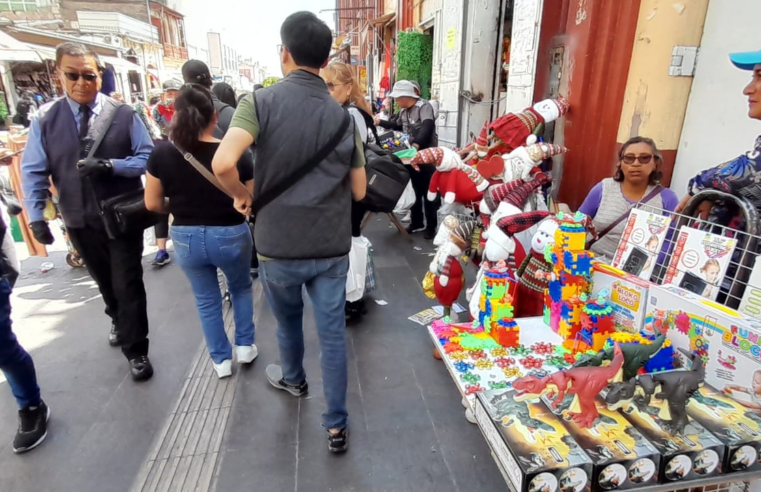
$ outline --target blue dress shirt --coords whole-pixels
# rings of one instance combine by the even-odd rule
[[[44,212],[49,193],[50,183],[49,179],[50,173],[47,156],[43,146],[39,120],[36,115],[31,122],[27,141],[21,162],[22,184],[24,195],[24,203],[30,222],[44,220]],[[131,131],[131,139],[133,156],[122,159],[112,159],[114,174],[123,177],[138,177],[145,173],[147,161],[153,149],[154,145],[145,126],[137,114],[134,114]],[[100,115],[106,96],[98,92],[95,101],[89,104],[92,111],[90,122],[90,128]],[[73,114],[78,131],[81,121],[80,104],[72,100],[66,96],[65,98]]]

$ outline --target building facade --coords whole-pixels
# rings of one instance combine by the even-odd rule
[[[238,89],[240,85],[240,77],[238,63],[238,55],[236,50],[230,46],[224,43],[221,34],[216,32],[207,32],[209,52],[209,67],[215,82],[225,82]]]

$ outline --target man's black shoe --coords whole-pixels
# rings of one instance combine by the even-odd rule
[[[129,361],[130,365],[131,374],[134,381],[144,381],[150,379],[153,375],[153,368],[151,363],[147,356],[140,356]]]
[[[13,442],[13,451],[18,454],[27,452],[33,449],[43,442],[47,435],[47,424],[50,414],[50,409],[43,401],[37,407],[27,407],[19,410],[19,427]]]
[[[269,364],[265,370],[269,383],[274,387],[287,392],[294,396],[299,397],[303,396],[308,393],[308,385],[306,381],[299,384],[292,384],[287,382],[283,379],[282,370],[280,366],[273,364]]]
[[[327,435],[328,441],[328,448],[330,452],[337,453],[342,453],[348,450],[348,430],[344,428],[335,433],[328,431]]]
[[[436,234],[436,230],[426,229],[423,236],[425,240],[431,240],[435,238]]]
[[[110,331],[108,339],[109,343],[109,345],[113,347],[117,347],[121,345],[122,344],[122,340],[120,336],[116,330],[116,326],[112,323],[111,331]]]

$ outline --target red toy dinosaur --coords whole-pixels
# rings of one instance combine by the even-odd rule
[[[550,398],[554,398],[552,407],[557,408],[567,394],[574,395],[574,399],[569,409],[569,416],[582,427],[591,428],[599,414],[594,400],[608,384],[622,381],[622,368],[624,361],[624,356],[617,342],[614,348],[614,356],[611,364],[605,367],[575,367],[540,378],[533,376],[526,376],[516,380],[511,384],[516,392],[515,401],[521,401],[538,398],[545,393]]]

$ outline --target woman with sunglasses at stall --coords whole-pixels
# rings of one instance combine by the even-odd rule
[[[639,203],[646,203],[651,207],[673,211],[679,202],[677,195],[671,190],[660,185],[662,157],[653,139],[636,136],[622,145],[613,178],[606,178],[593,187],[579,209],[579,211],[591,217],[598,233],[598,239],[591,244],[590,248],[601,262],[610,263],[614,255],[625,226],[626,220],[631,209]]]

